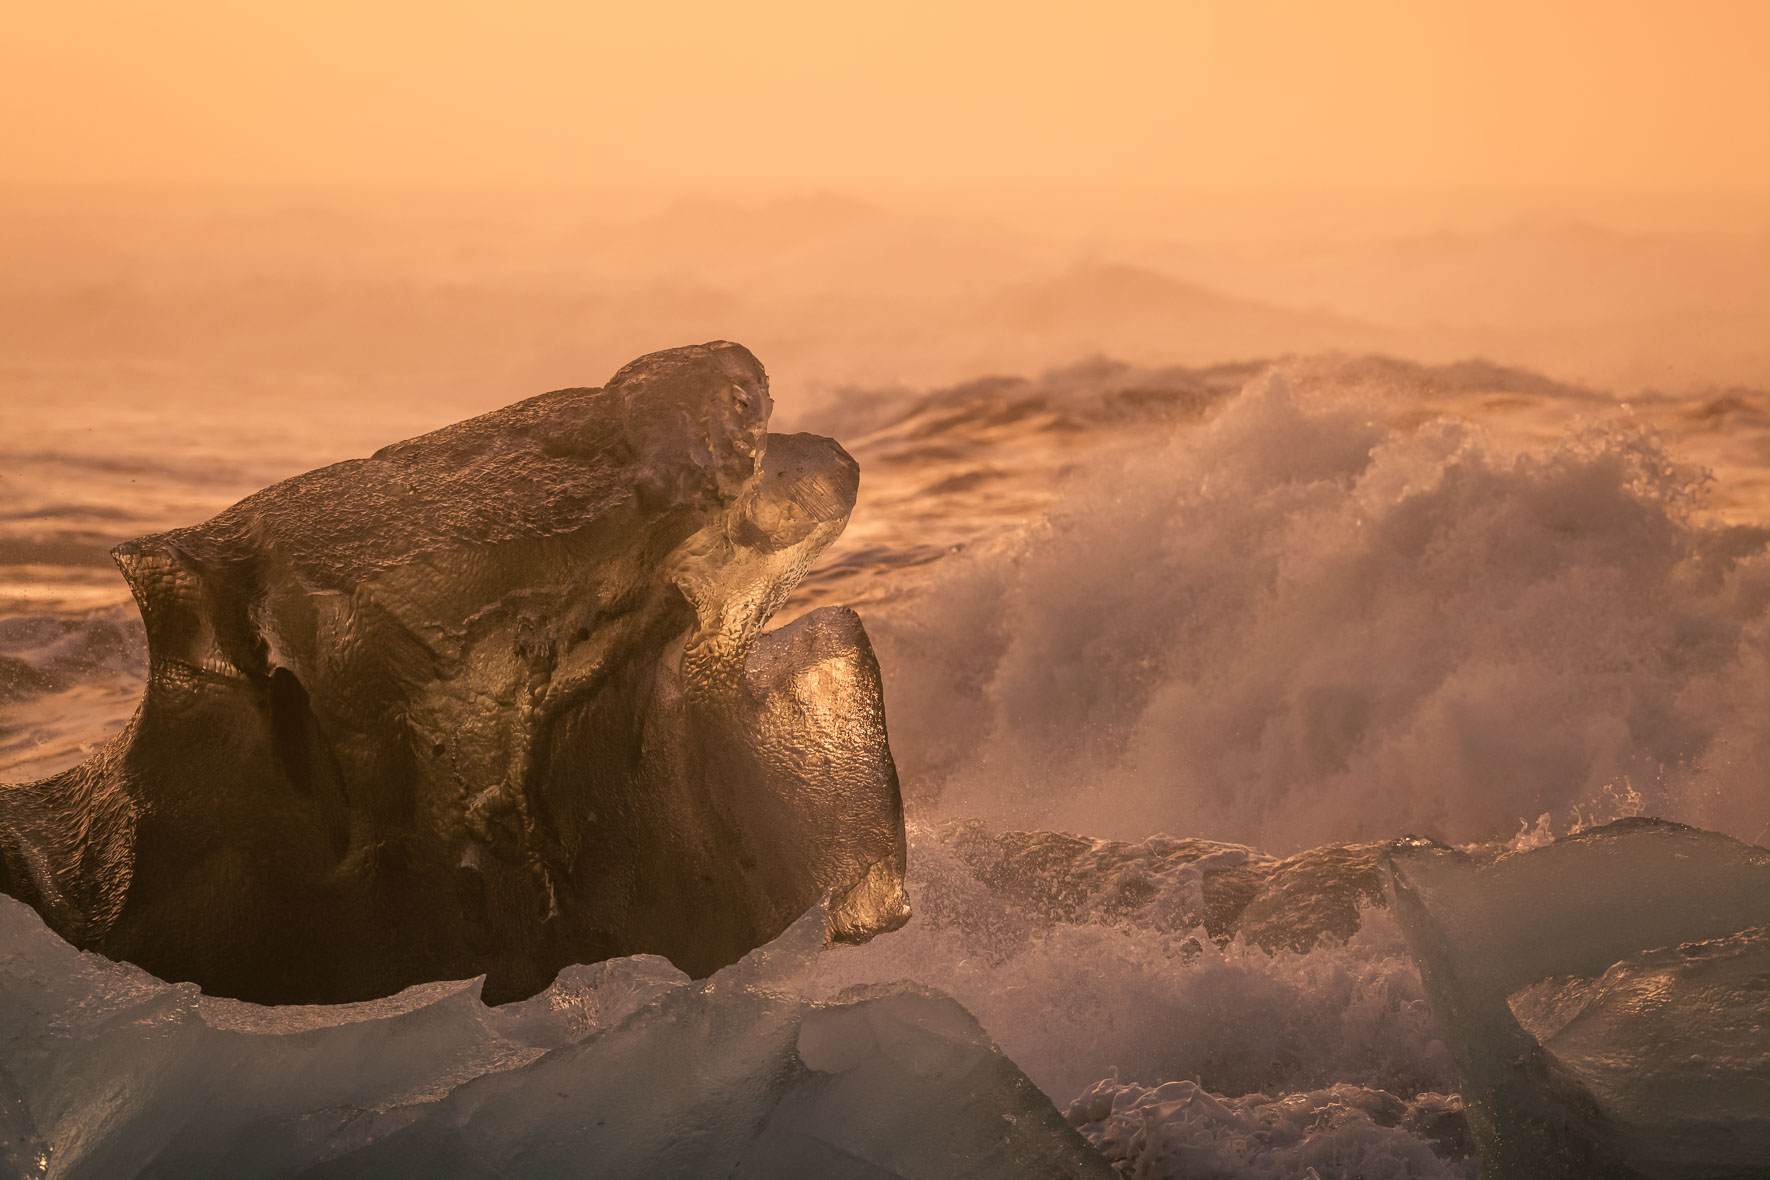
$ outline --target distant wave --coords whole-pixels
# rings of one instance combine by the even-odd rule
[[[147,662],[146,635],[132,602],[74,614],[35,614],[0,618],[0,702],[16,702],[27,697],[70,689],[83,682],[116,679],[136,683],[144,678]]]

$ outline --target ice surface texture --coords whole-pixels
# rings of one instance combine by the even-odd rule
[[[1463,1097],[1490,1179],[1762,1177],[1770,1157],[1770,882],[1770,850],[1683,825],[1638,819],[1620,821],[1485,863],[1462,852],[1424,842],[1398,845],[1386,859],[1396,911],[1418,962],[1429,1002],[1464,1083]]]
[[[428,983],[380,1001],[332,1007],[264,1007],[207,997],[66,945],[21,903],[0,901],[0,1147],[0,1168],[28,1178],[186,1177],[470,1180],[565,1176],[698,1180],[702,1177],[1004,1180],[1111,1179],[1113,1172],[953,999],[910,985],[878,987],[823,1005],[801,996],[826,940],[827,911],[818,906],[778,939],[696,985],[658,958],[638,957],[567,969],[543,995],[492,1009],[479,1002],[472,983]]]
[[[331,1003],[383,997],[418,982],[485,975],[489,1003],[534,995],[566,964],[653,952],[702,977],[772,939],[829,890],[831,937],[860,940],[905,920],[903,816],[875,659],[856,615],[826,607],[768,635],[761,628],[846,522],[858,492],[858,465],[829,438],[766,433],[770,402],[763,367],[740,345],[716,343],[651,354],[622,368],[604,388],[556,391],[266,488],[202,525],[132,541],[114,551],[146,620],[151,668],[143,703],[126,731],[85,764],[37,783],[0,787],[0,889],[31,904],[68,941],[217,994],[266,1003]]]

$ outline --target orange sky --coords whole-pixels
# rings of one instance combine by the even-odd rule
[[[640,188],[929,188],[989,185],[1168,188],[1423,186],[1770,189],[1770,3],[1765,0],[1358,0],[1129,3],[759,2],[601,4],[563,0],[314,0],[248,4],[235,0],[66,0],[9,6],[0,54],[0,183],[31,186],[100,183],[387,185],[482,183]]]

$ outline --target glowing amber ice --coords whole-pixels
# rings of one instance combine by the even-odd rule
[[[129,728],[85,764],[40,782],[0,788],[0,888],[32,905],[68,941],[218,994],[266,1002],[336,1002],[382,996],[419,981],[484,975],[491,1003],[535,994],[563,965],[649,951],[704,976],[773,938],[829,890],[831,938],[858,941],[905,921],[903,810],[886,735],[878,667],[857,616],[827,607],[769,634],[761,628],[847,521],[858,489],[858,465],[829,438],[766,433],[770,401],[763,367],[740,345],[716,343],[655,353],[628,364],[602,389],[562,389],[269,487],[199,526],[131,541],[114,551],[147,623],[151,665],[145,697]]]

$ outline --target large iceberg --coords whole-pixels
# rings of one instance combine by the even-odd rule
[[[828,911],[817,906],[775,941],[697,984],[656,956],[570,967],[542,995],[495,1008],[480,1003],[475,982],[426,983],[384,1000],[328,1007],[264,1007],[212,997],[66,945],[25,905],[0,897],[0,1174],[31,1179],[206,1176],[469,1180],[545,1176],[907,1179],[1111,1178],[1113,1172],[953,999],[912,985],[873,986],[823,1004],[802,996],[827,938]]]
[[[829,438],[766,433],[770,401],[763,367],[740,345],[716,343],[651,354],[624,367],[602,388],[560,390],[271,486],[200,525],[129,542],[114,551],[146,621],[151,671],[142,704],[127,730],[84,764],[40,782],[0,787],[0,890],[25,901],[68,941],[217,994],[266,1003],[335,1003],[387,996],[419,982],[482,976],[491,1003],[535,995],[567,964],[657,953],[699,978],[772,939],[828,891],[830,938],[860,940],[905,921],[903,817],[876,662],[857,616],[842,607],[817,610],[770,634],[761,628],[847,521],[858,489],[858,466]]]
[[[1394,907],[1421,972],[1426,995],[1463,1082],[1467,1113],[1490,1180],[1763,1177],[1770,1163],[1770,850],[1706,831],[1657,820],[1630,819],[1575,834],[1534,850],[1485,858],[1425,841],[1399,842],[1385,857]]]

